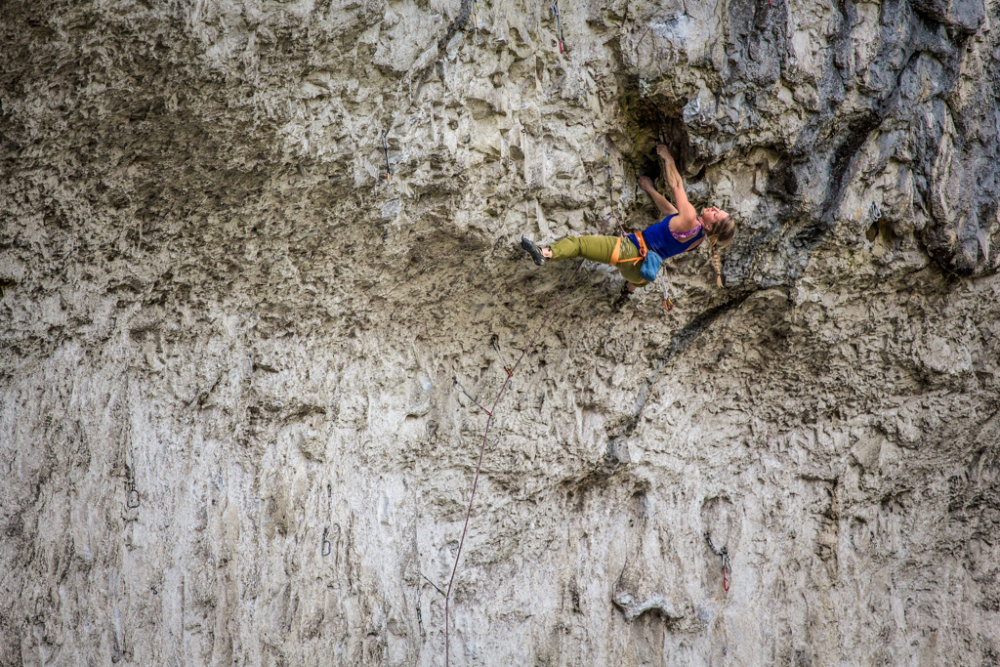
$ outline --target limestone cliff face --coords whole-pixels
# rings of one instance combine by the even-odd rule
[[[662,139],[677,153],[693,203],[722,205],[738,219],[738,237],[723,257],[726,288],[717,290],[706,252],[667,263],[675,310],[665,315],[655,288],[614,313],[610,305],[622,281],[608,266],[585,266],[520,366],[496,409],[450,604],[451,665],[1000,665],[1000,193],[998,4],[981,0],[562,2],[559,26],[549,5],[511,1],[210,0],[73,2],[6,0],[0,7],[0,665],[444,665],[444,598],[463,528],[487,416],[452,385],[455,379],[488,408],[507,377],[489,339],[512,361],[525,351],[576,264],[535,267],[515,246],[522,233],[541,241],[613,228],[612,210],[633,230],[653,222],[655,208],[635,186],[636,175],[659,173],[653,147]],[[732,570],[727,593],[714,549],[728,552]]]

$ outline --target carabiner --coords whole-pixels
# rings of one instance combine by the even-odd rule
[[[499,335],[493,334],[490,341],[492,346],[496,352],[506,373],[507,373],[508,377],[513,377],[513,373],[512,369],[508,364],[502,354],[499,344]]]
[[[878,221],[882,217],[882,213],[874,200],[869,208],[871,217],[874,221]]]
[[[558,3],[554,3],[552,6],[552,10],[554,14],[557,21],[557,37],[559,52],[561,55],[564,51],[563,44],[563,37],[561,25],[561,19],[558,8]]]
[[[386,131],[382,136],[382,140],[387,169],[386,179],[387,183],[391,181],[392,170],[388,154],[387,135]]]

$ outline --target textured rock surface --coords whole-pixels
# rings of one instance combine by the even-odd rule
[[[454,377],[485,403],[506,377],[488,342],[495,333],[508,357],[520,355],[574,266],[535,267],[513,248],[522,231],[540,240],[600,229],[610,208],[605,154],[610,156],[614,202],[635,229],[653,220],[650,201],[635,197],[635,174],[655,173],[654,144],[662,135],[680,156],[693,202],[726,206],[740,220],[736,243],[723,255],[727,289],[717,291],[704,253],[669,263],[677,310],[665,316],[651,292],[614,314],[609,305],[621,282],[607,267],[587,267],[519,370],[498,409],[453,594],[452,665],[1000,665],[1000,289],[998,4],[979,1],[578,3],[561,7],[566,51],[560,55],[548,6],[484,0],[466,22],[457,3],[368,1],[8,2],[0,4],[0,528],[0,665],[164,664],[444,665],[444,600],[432,586],[446,586],[460,537],[486,416],[451,386]],[[732,557],[732,588],[727,594],[706,535]],[[386,180],[384,135],[393,175]]]

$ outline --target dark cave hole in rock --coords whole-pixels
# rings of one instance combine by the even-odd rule
[[[682,111],[687,99],[673,100],[662,95],[647,97],[641,96],[638,91],[633,90],[624,95],[621,102],[621,110],[625,120],[625,129],[632,143],[631,149],[627,156],[636,167],[659,164],[654,148],[661,141],[667,145],[678,164],[679,169],[683,172],[694,156],[683,120]]]
[[[667,190],[661,170],[662,162],[656,153],[656,146],[662,142],[667,146],[674,158],[679,170],[687,182],[695,182],[704,177],[704,168],[693,174],[688,172],[688,167],[693,163],[695,156],[683,120],[683,109],[687,99],[672,99],[660,94],[647,97],[642,96],[636,88],[623,95],[620,106],[625,121],[624,126],[630,144],[623,154],[635,180],[644,175],[652,179],[661,193]]]
[[[868,229],[866,233],[866,240],[870,243],[874,242],[879,233],[878,224],[877,222],[873,222]]]
[[[865,235],[868,242],[874,244],[879,238],[885,245],[896,248],[896,237],[892,230],[888,224],[884,224],[880,221],[873,221],[867,230]]]

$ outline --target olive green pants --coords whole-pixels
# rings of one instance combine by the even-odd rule
[[[614,249],[619,237],[611,236],[569,236],[551,245],[552,261],[557,261],[580,257],[593,261],[605,264],[609,264]],[[622,263],[620,261],[640,257],[638,249],[632,242],[625,238],[621,241],[621,248],[619,254],[619,263],[616,267],[621,275],[628,281],[637,285],[643,285],[647,282],[641,277],[640,270],[641,262]]]

